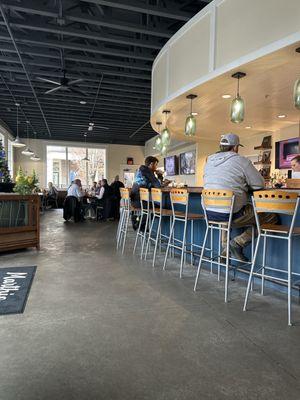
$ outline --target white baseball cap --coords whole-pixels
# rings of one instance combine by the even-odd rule
[[[227,133],[229,134],[225,134],[221,135],[220,145],[227,146],[239,146],[244,147],[240,142],[239,136],[233,133]]]

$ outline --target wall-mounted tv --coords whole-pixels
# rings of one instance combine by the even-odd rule
[[[281,141],[275,143],[275,165],[276,169],[287,169],[291,168],[291,162],[292,158],[299,154],[300,150],[299,145],[299,137],[294,138]]]
[[[178,175],[178,158],[175,154],[174,156],[169,156],[164,158],[164,166],[165,172],[167,176],[173,176]]]
[[[183,175],[188,175],[195,174],[196,170],[196,151],[194,150],[195,151],[190,151],[183,153],[180,154],[180,174]]]

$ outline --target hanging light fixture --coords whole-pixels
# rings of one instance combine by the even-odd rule
[[[196,130],[196,120],[194,112],[193,114],[192,106],[193,98],[194,100],[197,96],[198,95],[191,94],[186,97],[186,98],[190,100],[191,100],[190,109],[190,113],[186,119],[185,126],[185,135],[188,136],[195,136]]]
[[[18,131],[19,129],[19,125],[18,112],[20,104],[19,103],[15,103],[17,110],[17,133],[16,137],[14,141],[12,141],[12,145],[17,148],[25,147],[26,145],[23,143],[21,141],[19,137]]]
[[[162,147],[160,153],[162,156],[166,156],[167,155],[168,147],[167,145],[162,145]]]
[[[300,110],[300,79],[297,79],[294,85],[294,90],[293,94],[294,104],[296,108]],[[300,47],[295,50],[298,53],[300,53]]]
[[[231,122],[235,123],[239,123],[243,122],[245,113],[245,107],[244,100],[240,97],[239,88],[239,80],[244,77],[246,76],[246,74],[242,72],[236,72],[236,73],[232,75],[232,77],[238,80],[237,87],[237,94],[235,98],[233,100],[231,104],[230,116]]]
[[[27,146],[21,153],[24,155],[29,156],[33,156],[34,154],[34,152],[30,149],[28,145]],[[27,137],[27,144],[29,144],[29,136],[28,127],[30,122],[28,121],[26,121],[26,125]]]
[[[162,140],[160,130],[162,123],[163,122],[157,121],[156,123],[157,127],[157,131],[159,135],[156,138],[154,148],[158,151],[160,152],[162,148],[163,144],[162,145]]]
[[[87,157],[87,154],[82,160],[82,161],[86,161],[87,162],[91,160]],[[85,149],[86,147],[86,143],[87,133],[84,133],[85,145]]]
[[[161,136],[162,144],[166,146],[169,146],[171,141],[171,136],[169,131],[166,125],[167,117],[167,116],[170,112],[169,110],[165,110],[164,109],[163,114],[165,114],[165,126],[163,130],[162,131]]]
[[[40,161],[40,157],[35,153],[29,158],[33,161]],[[36,141],[36,133],[34,130],[34,137]]]

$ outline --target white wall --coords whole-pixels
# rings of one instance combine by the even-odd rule
[[[47,184],[47,154],[46,149],[48,145],[82,147],[84,143],[76,142],[55,141],[45,140],[38,140],[29,139],[30,148],[42,159],[39,161],[33,161],[28,157],[21,154],[22,149],[15,149],[14,158],[14,163],[15,171],[17,171],[20,165],[24,171],[31,173],[34,168],[39,178],[40,186],[44,188]],[[106,149],[106,176],[109,182],[113,180],[115,176],[120,173],[120,165],[127,163],[127,157],[134,157],[134,164],[142,164],[144,160],[144,146],[135,146],[111,144],[88,143],[88,147],[101,148]],[[26,144],[26,139],[22,139]]]

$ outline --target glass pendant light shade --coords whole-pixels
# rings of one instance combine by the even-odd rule
[[[299,79],[295,82],[294,89],[294,104],[297,109],[300,110],[300,79]]]
[[[29,156],[33,156],[34,154],[34,152],[28,147],[26,147],[21,153],[24,155]]]
[[[240,123],[244,121],[245,111],[245,104],[243,99],[238,95],[232,102],[231,105],[231,109],[230,114],[231,122],[236,123]]]
[[[193,113],[193,100],[198,96],[194,94],[189,94],[189,95],[185,97],[190,100],[190,114],[187,116],[185,124],[185,135],[188,136],[195,136],[196,130],[196,120],[195,115],[197,115],[197,113]]]
[[[161,136],[157,136],[156,140],[155,141],[155,149],[160,152],[162,148],[163,144],[162,141]]]
[[[20,136],[16,136],[15,140],[12,143],[13,146],[17,148],[21,148],[26,146],[27,145],[22,142],[21,141],[19,137]]]
[[[243,72],[237,72],[232,75],[233,78],[237,79],[237,94],[235,98],[233,100],[231,104],[230,115],[231,122],[238,124],[244,121],[245,113],[245,104],[243,99],[241,98],[239,90],[239,83],[240,79],[245,77],[247,75]]]
[[[161,135],[162,144],[166,146],[169,146],[171,141],[171,138],[170,133],[168,129],[168,128],[165,127],[162,132]]]
[[[34,154],[29,158],[33,161],[40,161],[40,157],[38,157],[38,156]]]
[[[167,154],[168,149],[167,145],[163,145],[161,149],[161,154],[162,156],[166,156]]]
[[[185,135],[188,136],[195,136],[196,130],[196,118],[191,114],[187,117],[185,125]]]

